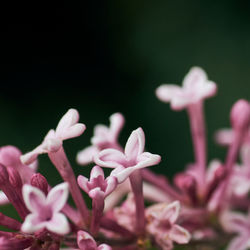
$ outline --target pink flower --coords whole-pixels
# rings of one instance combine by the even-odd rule
[[[105,198],[107,196],[115,189],[117,185],[117,181],[116,177],[112,176],[109,176],[109,177],[105,179],[103,170],[98,166],[94,166],[92,170],[90,176],[90,180],[83,176],[82,175],[78,176],[78,183],[81,188],[92,198],[99,197]]]
[[[242,213],[226,211],[222,215],[220,220],[222,225],[225,230],[226,231],[230,233],[236,233],[238,234],[230,243],[227,249],[228,250],[245,250],[249,249],[250,245],[250,215],[249,211],[247,215],[242,214]]]
[[[93,237],[88,233],[84,231],[78,231],[77,236],[77,242],[80,250],[112,250],[112,248],[106,244],[102,244],[98,246],[97,245],[97,244]]]
[[[105,149],[101,151],[98,155],[94,157],[95,163],[103,167],[116,168],[111,172],[111,176],[116,176],[118,183],[122,183],[127,177],[136,170],[158,164],[162,158],[158,155],[149,153],[150,152],[144,152],[145,140],[145,136],[143,131],[140,127],[132,132],[125,146],[124,153],[118,150],[114,149]]]
[[[108,127],[104,125],[97,125],[94,129],[94,135],[91,139],[91,141],[92,145],[78,152],[77,157],[77,162],[81,165],[85,165],[91,163],[93,160],[94,155],[98,154],[100,151],[106,148],[112,148],[119,149],[120,147],[118,141],[118,137],[121,130],[124,124],[124,118],[121,113],[116,113],[111,116],[110,117],[110,127]]]
[[[166,203],[161,203],[154,205],[150,207],[146,210],[146,217],[148,222],[147,225],[147,229],[148,233],[154,236],[157,243],[165,250],[172,249],[173,247],[173,242],[181,244],[185,244],[189,242],[191,237],[188,231],[182,227],[176,224],[180,211],[180,205],[179,201],[175,201],[170,204]]]
[[[156,94],[159,99],[164,102],[170,102],[172,109],[176,110],[180,110],[190,105],[198,102],[204,99],[215,95],[217,88],[215,83],[208,80],[206,74],[203,69],[197,67],[193,67],[186,76],[183,81],[183,86],[181,87],[171,84],[164,84],[157,88]]]
[[[21,229],[24,233],[31,233],[36,232],[45,228],[50,231],[57,234],[62,235],[69,233],[70,229],[67,219],[64,214],[60,213],[60,211],[64,206],[67,200],[68,196],[68,183],[62,183],[52,188],[46,197],[44,193],[39,189],[30,185],[26,184],[23,187],[23,198],[25,203],[27,207],[31,213],[26,217]]]
[[[73,109],[69,109],[67,113],[63,116],[59,122],[57,127],[56,130],[51,129],[45,137],[42,143],[38,146],[32,151],[21,156],[21,161],[25,164],[29,164],[33,162],[37,157],[40,154],[51,152],[57,152],[61,147],[63,143],[63,141],[72,138],[79,136],[84,132],[85,128],[86,128],[84,124],[80,123],[78,123],[79,117],[77,110]]]

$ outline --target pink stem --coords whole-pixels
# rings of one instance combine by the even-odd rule
[[[158,175],[147,169],[142,169],[141,172],[143,179],[148,182],[161,189],[167,193],[167,194],[171,196],[172,199],[177,200],[182,200],[183,198],[174,188],[170,186],[166,179],[165,180],[164,176]]]
[[[91,233],[94,235],[96,235],[98,231],[100,226],[100,222],[103,214],[104,206],[104,201],[103,197],[99,197],[101,198],[93,199],[92,202],[92,212],[91,229]]]
[[[1,225],[6,227],[10,229],[19,231],[21,227],[21,223],[18,221],[5,215],[1,213],[0,214],[0,223]]]
[[[62,210],[62,211],[75,225],[82,226],[80,225],[79,224],[79,212],[77,211],[68,204],[65,204],[65,205]]]
[[[145,226],[145,221],[144,202],[143,191],[142,180],[142,176],[140,170],[135,170],[130,176],[130,181],[133,193],[134,193],[134,197],[136,206],[136,231],[139,235],[144,234]]]
[[[122,226],[120,225],[115,221],[111,219],[104,217],[103,216],[100,222],[100,226],[105,229],[111,231],[112,231],[121,235],[124,237],[133,238],[135,235],[131,232]]]
[[[50,153],[48,154],[50,159],[57,169],[61,176],[65,182],[68,182],[70,191],[73,199],[80,213],[83,220],[84,220],[85,224],[88,224],[89,214],[89,212],[81,194],[81,192],[77,183],[74,173],[72,169],[65,153],[63,147],[62,147],[56,152]]]
[[[238,152],[241,145],[242,140],[244,133],[244,131],[240,130],[239,131],[235,131],[235,134],[233,142],[230,146],[226,157],[225,164],[226,175],[222,191],[220,197],[222,201],[220,204],[219,211],[220,211],[225,207],[226,203],[227,200],[224,198],[227,197],[228,186],[229,186],[232,174],[233,167],[237,159]]]
[[[195,159],[199,172],[200,176],[199,180],[200,180],[199,184],[201,192],[203,193],[204,189],[205,179],[206,157],[206,131],[204,119],[203,104],[201,101],[188,107],[188,111],[190,122],[191,131],[194,149]]]

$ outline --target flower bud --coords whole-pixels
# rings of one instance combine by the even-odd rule
[[[250,122],[250,107],[249,102],[243,99],[241,99],[234,104],[231,110],[230,118],[231,120],[232,127],[236,130],[243,130],[247,128],[249,126]]]
[[[1,164],[0,165],[0,185],[3,185],[7,182],[9,182],[9,175],[7,171],[5,166]]]
[[[31,180],[30,182],[32,186],[39,188],[41,190],[46,194],[48,193],[48,183],[45,177],[39,173],[37,173],[32,175]]]
[[[7,169],[9,176],[9,181],[11,185],[15,188],[21,188],[22,186],[22,181],[20,176],[17,170],[11,167],[8,167]]]

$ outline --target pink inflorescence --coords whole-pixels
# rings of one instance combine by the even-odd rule
[[[148,167],[159,165],[161,156],[145,151],[145,135],[142,128],[138,128],[131,133],[124,148],[118,141],[119,134],[124,125],[125,120],[122,114],[116,113],[110,117],[110,126],[99,125],[95,127],[90,146],[78,152],[76,161],[81,165],[92,165],[90,177],[80,175],[76,177],[64,150],[63,144],[64,140],[80,136],[85,130],[85,125],[79,122],[79,113],[74,109],[70,109],[59,122],[56,129],[49,130],[42,143],[30,152],[23,155],[15,146],[5,146],[0,149],[0,205],[11,203],[21,219],[16,220],[0,212],[0,225],[8,230],[0,231],[0,250],[21,250],[25,249],[36,250],[57,250],[61,249],[100,250],[173,249],[176,244],[185,244],[183,249],[216,249],[226,247],[230,250],[247,250],[250,246],[250,201],[249,197],[250,185],[250,106],[247,100],[239,100],[233,105],[230,116],[231,129],[223,129],[217,132],[215,138],[218,143],[229,148],[224,161],[212,160],[208,165],[206,150],[206,132],[204,116],[204,100],[216,94],[217,90],[216,84],[209,80],[203,69],[194,66],[184,79],[182,87],[171,84],[163,84],[156,91],[157,97],[164,102],[169,102],[173,110],[186,109],[189,118],[194,150],[194,162],[188,164],[184,171],[176,174],[171,185],[165,176],[154,174]],[[62,177],[62,183],[52,187],[44,176],[37,172],[39,154],[47,154],[52,163]],[[82,195],[82,190],[90,197],[92,204],[90,209]],[[111,168],[109,175],[105,176],[103,168]],[[67,200],[70,194],[75,205],[70,205]],[[237,163],[239,153],[240,163]]]

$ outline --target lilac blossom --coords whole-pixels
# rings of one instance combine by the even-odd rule
[[[94,129],[94,135],[91,139],[91,143],[92,145],[78,152],[77,157],[77,162],[81,165],[85,165],[90,163],[93,161],[93,157],[99,152],[104,149],[108,148],[121,149],[121,147],[118,142],[118,137],[121,130],[124,125],[124,119],[123,115],[119,113],[116,113],[110,116],[110,127],[108,127],[104,125],[96,125]]]
[[[176,223],[180,213],[180,202],[176,201],[172,203],[161,203],[154,205],[150,207],[146,210],[146,217],[148,222],[147,225],[147,230],[150,234],[154,236],[157,243],[165,250],[172,249],[173,247],[173,242],[176,242],[180,244],[185,244],[189,242],[191,238],[191,236],[187,230],[177,224]]]
[[[194,161],[187,164],[186,169],[176,174],[171,182],[165,175],[156,174],[147,168],[158,164],[161,159],[160,155],[145,152],[145,137],[142,127],[132,131],[124,148],[118,143],[118,136],[124,124],[124,118],[119,112],[110,116],[110,127],[99,125],[95,127],[90,146],[77,154],[77,161],[82,165],[94,162],[88,179],[85,170],[76,178],[63,147],[64,140],[79,136],[85,131],[85,125],[79,122],[79,113],[74,109],[70,109],[60,120],[55,130],[50,130],[40,145],[30,152],[23,155],[15,146],[7,146],[0,148],[0,205],[8,202],[14,207],[19,217],[15,219],[0,211],[0,226],[13,232],[0,231],[0,249],[11,250],[41,250],[85,250],[132,250],[141,249],[148,250],[152,247],[164,250],[173,249],[176,244],[188,244],[189,249],[208,247],[215,249],[227,244],[229,250],[244,250],[250,248],[250,201],[249,196],[250,184],[250,103],[246,100],[238,100],[233,106],[230,113],[231,129],[220,132],[216,137],[220,143],[228,146],[225,160],[214,160],[207,162],[206,130],[204,114],[204,100],[214,95],[217,89],[216,84],[208,79],[205,72],[201,68],[193,67],[184,79],[182,87],[174,85],[162,85],[156,91],[157,98],[165,102],[170,102],[172,109],[177,110],[186,109],[189,117],[194,151]],[[48,183],[46,177],[37,172],[37,156],[47,153],[49,158],[60,174],[64,183],[54,186]],[[92,204],[87,207],[81,189],[91,198]],[[67,199],[70,193],[75,204],[69,206]],[[112,168],[104,173],[103,168]]]
[[[54,164],[64,181],[68,183],[71,195],[82,217],[80,223],[87,223],[89,214],[87,207],[84,200],[81,195],[74,173],[65,153],[63,147],[63,141],[72,138],[79,136],[83,133],[86,127],[83,123],[78,123],[79,117],[77,110],[73,109],[69,109],[67,113],[62,117],[57,126],[56,130],[50,130],[43,140],[43,142],[32,151],[21,156],[21,161],[26,164],[29,164],[35,161],[39,154],[47,153],[52,163]]]
[[[124,153],[118,150],[114,149],[106,149],[100,152],[98,156],[95,157],[95,162],[101,166],[105,167],[116,168],[112,171],[111,175],[116,177],[119,183],[123,182],[128,176],[130,179],[132,189],[135,196],[136,203],[137,225],[136,224],[138,234],[143,234],[145,227],[144,203],[142,185],[142,177],[139,169],[158,164],[162,158],[158,155],[152,154],[148,152],[144,152],[145,142],[145,136],[143,131],[140,127],[132,132],[125,146]]]
[[[212,96],[216,94],[217,88],[215,83],[207,79],[207,76],[203,69],[197,67],[193,67],[186,76],[183,81],[183,86],[181,87],[171,84],[164,84],[157,88],[156,93],[157,97],[161,100],[165,102],[170,102],[172,109],[177,110],[183,109],[204,99]]]
[[[92,198],[92,208],[93,212],[92,213],[91,230],[93,234],[97,233],[104,208],[104,201],[107,196],[115,189],[118,183],[116,177],[112,176],[110,176],[106,179],[105,179],[103,170],[98,166],[95,166],[92,170],[90,176],[90,180],[83,176],[82,175],[78,176],[78,183],[81,188]]]
[[[58,185],[51,189],[46,197],[44,193],[39,189],[30,185],[26,184],[23,187],[23,196],[25,204],[31,213],[26,217],[21,229],[24,233],[31,233],[36,232],[42,229],[46,229],[54,233],[63,235],[69,233],[70,229],[67,219],[63,213],[60,213],[66,202],[68,197],[68,183],[63,183]]]

